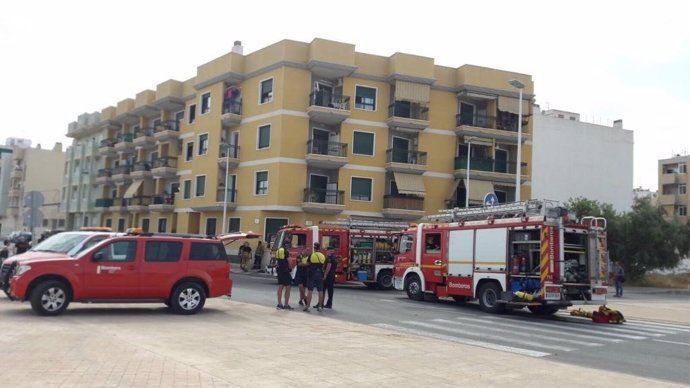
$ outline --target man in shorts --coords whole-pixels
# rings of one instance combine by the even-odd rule
[[[294,310],[289,304],[290,293],[291,293],[292,280],[290,267],[288,262],[289,254],[288,248],[290,247],[290,243],[287,239],[277,251],[276,254],[278,284],[277,299],[278,303],[275,309],[282,310]],[[282,301],[283,291],[285,304],[282,304]]]
[[[297,265],[295,277],[294,282],[299,287],[300,297],[299,306],[305,306],[306,300],[306,291],[305,289],[307,284],[309,271],[308,264],[309,256],[309,251],[305,248],[297,259]]]
[[[318,304],[316,305],[317,311],[321,312],[323,308],[323,302],[324,296],[323,289],[324,265],[326,261],[325,256],[319,251],[320,247],[320,243],[314,243],[314,252],[309,257],[309,276],[307,284],[308,293],[307,294],[307,303],[302,311],[309,312],[312,299],[312,293],[314,288],[316,287],[318,292]]]

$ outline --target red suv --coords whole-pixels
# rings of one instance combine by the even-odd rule
[[[74,258],[44,259],[29,259],[20,261],[10,274],[9,293],[12,300],[30,301],[33,309],[38,315],[57,315],[65,311],[70,302],[163,302],[175,312],[181,314],[195,314],[203,308],[206,298],[230,295],[232,287],[229,263],[224,244],[243,238],[255,238],[259,235],[236,233],[210,238],[175,235],[128,235],[110,238]]]

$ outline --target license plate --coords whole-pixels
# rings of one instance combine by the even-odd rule
[[[560,300],[561,298],[561,291],[560,287],[556,286],[546,286],[545,289],[545,294],[544,298],[547,300]]]

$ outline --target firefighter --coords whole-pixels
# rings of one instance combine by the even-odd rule
[[[277,250],[276,255],[277,266],[278,284],[277,299],[278,303],[275,309],[282,310],[294,310],[289,304],[290,293],[291,291],[292,279],[288,261],[289,257],[289,253],[288,249],[290,246],[290,240],[285,240],[282,247]],[[282,304],[282,299],[283,293],[284,291],[284,300],[285,304]]]
[[[309,257],[309,277],[307,285],[308,290],[306,307],[302,310],[309,313],[312,299],[312,293],[314,288],[316,287],[318,292],[318,302],[316,306],[317,311],[321,312],[323,308],[323,301],[324,297],[323,288],[324,265],[326,260],[324,255],[318,251],[320,249],[320,243],[314,243],[314,251]]]
[[[299,286],[300,297],[299,306],[308,306],[306,297],[306,292],[305,288],[307,284],[309,272],[309,251],[305,248],[297,259],[297,267],[294,282]]]

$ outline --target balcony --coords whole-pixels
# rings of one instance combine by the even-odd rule
[[[511,183],[515,183],[516,166],[515,162],[502,161],[493,159],[475,158],[470,158],[470,170],[471,178],[475,177],[484,180],[488,180],[496,182]],[[467,170],[467,156],[455,157],[455,176],[459,178],[466,178]],[[521,182],[527,181],[528,177],[525,173],[527,163],[522,163],[521,170]]]
[[[109,138],[100,141],[99,149],[98,150],[98,154],[101,156],[114,156],[116,153],[114,146],[117,141],[118,140],[113,138]]]
[[[113,145],[116,152],[123,153],[131,153],[134,151],[133,138],[133,134],[129,133],[125,133],[118,136],[117,142]]]
[[[152,196],[136,196],[126,199],[125,201],[128,212],[137,213],[148,212],[149,208],[148,207],[152,200]]]
[[[686,205],[688,202],[688,198],[687,194],[677,194],[663,194],[659,195],[658,201],[660,205],[665,206],[682,205]]]
[[[391,149],[386,150],[386,163],[385,167],[388,172],[397,172],[415,174],[423,174],[427,169],[426,164],[427,152],[391,148]]]
[[[341,167],[348,163],[347,150],[348,145],[346,143],[332,142],[322,140],[312,139],[307,142],[307,149],[305,157],[308,166],[312,167],[330,169],[336,169]]]
[[[222,128],[230,128],[237,125],[241,124],[242,114],[242,101],[233,101],[229,99],[225,99],[223,103],[223,109],[221,117]]]
[[[499,117],[484,115],[460,113],[456,115],[456,127],[455,131],[457,135],[466,136],[472,136],[509,141],[517,144],[518,133],[517,118],[511,118],[515,115],[503,115]],[[523,117],[522,142],[529,138],[529,133],[525,131],[529,122],[527,117]]]
[[[406,220],[415,220],[424,216],[424,212],[423,208],[424,204],[424,197],[418,197],[399,195],[384,195],[384,199],[382,212],[385,217],[390,218],[396,218]]]
[[[151,149],[155,147],[154,128],[152,127],[148,127],[144,128],[139,128],[135,130],[132,142],[135,148],[146,149]]]
[[[109,209],[113,204],[113,199],[111,198],[100,198],[95,200],[95,204],[94,206],[96,211],[104,212],[105,211],[109,211]]]
[[[118,213],[123,213],[127,211],[127,200],[123,198],[112,198],[111,201],[110,206],[107,211]]]
[[[138,161],[133,164],[132,169],[130,176],[133,179],[139,179],[150,178],[152,177],[151,166],[152,163],[148,161]]]
[[[389,106],[389,118],[387,119],[387,123],[390,128],[405,132],[417,133],[426,129],[429,125],[428,108],[425,104],[417,103],[413,103],[405,101],[397,101],[390,105]]]
[[[326,93],[323,90],[318,92],[312,92],[309,97],[309,105],[307,112],[311,120],[325,124],[336,125],[340,124],[351,116],[350,107],[350,96],[346,96]]]
[[[165,193],[163,194],[157,194],[153,196],[149,205],[148,204],[149,211],[154,212],[172,212],[174,209],[174,195]]]
[[[344,209],[344,191],[310,188],[305,188],[304,190],[302,208],[305,212],[323,214],[340,214]]]
[[[10,173],[10,178],[16,179],[20,179],[23,177],[24,173],[24,172],[23,168],[19,167],[19,168],[16,167],[12,169]]]
[[[10,188],[8,192],[8,197],[11,198],[18,198],[22,196],[22,192],[21,188]]]
[[[215,201],[214,203],[197,206],[193,206],[192,209],[194,211],[222,211],[225,201],[225,191],[223,187],[219,187],[216,192]],[[237,205],[237,189],[230,187],[227,191],[227,210],[234,210]]]
[[[105,169],[99,169],[97,173],[96,180],[95,179],[96,184],[108,184],[112,183],[112,170],[107,168],[103,168]]]
[[[661,185],[667,185],[679,183],[681,181],[679,173],[665,173],[661,175],[660,174],[659,183]]]
[[[170,140],[177,140],[179,137],[179,122],[176,120],[167,120],[162,122],[155,127],[153,136],[156,141],[160,142],[164,142]]]
[[[123,183],[130,180],[130,174],[132,167],[129,165],[123,165],[112,168],[112,179],[113,183]]]
[[[165,156],[155,159],[153,162],[153,167],[151,171],[153,176],[157,178],[163,178],[168,179],[176,176],[177,170],[177,157]]]
[[[219,147],[219,153],[218,164],[220,168],[225,169],[226,167],[230,169],[236,169],[240,162],[239,157],[239,152],[240,148],[238,145],[230,144],[221,144]]]

